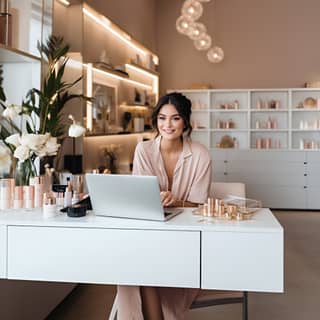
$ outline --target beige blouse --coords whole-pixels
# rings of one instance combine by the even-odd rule
[[[203,203],[207,200],[209,192],[211,180],[211,159],[207,149],[203,145],[188,138],[184,138],[183,143],[183,149],[174,170],[171,192],[177,199],[197,203]],[[156,138],[148,141],[138,143],[135,150],[133,166],[133,175],[153,175],[158,177],[161,192],[162,191],[168,191],[169,183],[168,177],[166,173],[160,149],[161,135]]]

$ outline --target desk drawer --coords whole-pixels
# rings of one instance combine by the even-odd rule
[[[200,232],[148,230],[102,229],[76,228],[28,227],[13,226],[8,228],[8,278],[13,279],[21,279],[92,283],[168,286],[181,287],[200,287]]]
[[[270,292],[283,292],[283,232],[272,233],[226,232],[204,232],[202,243],[202,288],[207,289],[238,290]]]
[[[4,278],[6,277],[7,251],[7,241],[6,230],[6,226],[0,225],[0,278]]]

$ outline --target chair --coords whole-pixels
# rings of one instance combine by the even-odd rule
[[[238,303],[242,304],[242,320],[248,320],[248,294],[245,290],[244,292],[238,291],[231,291],[209,290],[202,290],[198,296],[191,305],[190,309],[195,309],[213,306],[219,305],[234,304]],[[233,195],[241,197],[245,197],[245,186],[243,183],[223,182],[216,182],[211,184],[210,192],[210,196],[216,198],[224,198],[229,195]]]
[[[219,305],[231,304],[242,303],[242,320],[248,320],[248,296],[247,292],[235,291],[207,290],[202,290],[198,296],[191,305],[190,309],[195,309]],[[245,186],[243,183],[223,182],[215,182],[211,183],[210,190],[210,197],[220,198],[224,198],[229,195],[233,195],[241,197],[245,197]],[[109,320],[117,320],[117,294],[116,296],[109,316]]]

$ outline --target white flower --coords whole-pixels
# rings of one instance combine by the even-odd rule
[[[14,152],[14,157],[18,159],[18,160],[22,162],[29,158],[30,154],[30,150],[27,146],[23,145],[21,145],[17,147]]]
[[[20,138],[20,144],[26,146],[33,151],[36,152],[42,148],[45,144],[49,137],[49,134],[28,134],[24,133]]]
[[[19,106],[11,104],[6,107],[2,114],[3,116],[12,120],[18,116],[22,111],[22,110],[21,106]]]
[[[74,137],[74,138],[82,136],[85,132],[86,130],[84,127],[78,124],[73,124],[69,126],[68,134],[70,137]]]
[[[0,144],[0,171],[1,173],[5,172],[9,172],[10,171],[11,161],[10,153],[7,147],[4,146]]]
[[[10,144],[14,146],[14,147],[18,147],[21,143],[20,142],[20,135],[18,134],[14,134],[9,136],[5,139],[5,142]]]
[[[77,123],[72,115],[69,115],[69,120],[70,118],[73,122],[73,124],[69,126],[68,135],[71,137],[76,138],[82,136],[86,131],[86,129],[78,123]]]
[[[36,151],[36,155],[40,157],[56,155],[58,150],[60,146],[61,145],[57,143],[57,138],[55,137],[51,137],[51,135],[49,135],[49,137],[44,146],[40,149]]]

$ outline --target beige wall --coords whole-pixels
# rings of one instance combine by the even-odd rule
[[[155,33],[155,29],[154,25],[156,12],[155,8],[156,0],[85,0],[89,5],[109,18],[130,34],[137,40],[154,52],[156,48]]]
[[[208,27],[208,32],[216,42],[225,52],[225,60],[219,64],[213,64],[209,63],[204,52],[200,52],[195,49],[191,40],[175,31],[175,22],[180,13],[183,0],[158,0],[156,25],[157,31],[157,44],[160,61],[160,82],[162,94],[167,88],[187,88],[196,83],[208,83],[217,88],[241,88],[300,87],[307,81],[320,80],[320,40],[319,36],[320,24],[319,14],[320,10],[320,0],[315,0],[240,0],[214,0],[203,4],[205,10],[204,15],[199,19]]]

